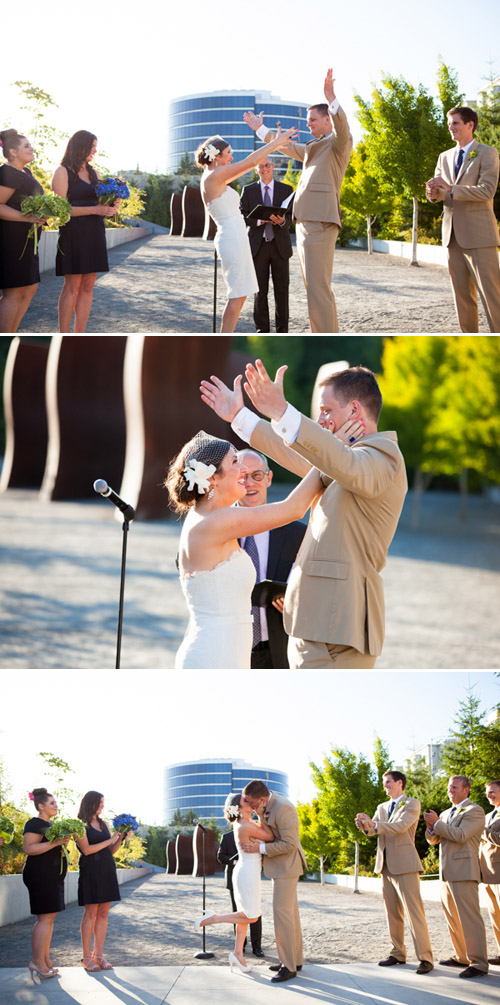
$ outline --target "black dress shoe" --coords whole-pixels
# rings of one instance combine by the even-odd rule
[[[497,957],[490,958],[488,959],[488,963],[492,965],[499,966],[500,966],[500,956],[495,956]]]
[[[424,974],[428,973],[433,970],[433,965],[431,962],[422,960],[416,970],[416,974]]]
[[[384,960],[379,961],[378,965],[380,966],[387,967],[397,965],[405,965],[405,961],[400,961],[392,955],[390,955]]]
[[[470,978],[486,976],[487,972],[473,966],[469,966],[459,974],[459,978]]]
[[[271,982],[274,983],[283,982],[296,977],[296,971],[289,971],[287,967],[282,966],[276,976],[271,979]]]
[[[450,958],[445,960],[439,960],[439,965],[451,967],[461,968],[465,966],[465,964],[461,963],[454,958]]]
[[[283,969],[283,965],[280,963],[275,965],[271,965],[269,968],[271,971],[278,972],[282,969]],[[301,971],[303,965],[302,964],[296,966],[296,971]]]
[[[261,948],[262,947],[254,947],[252,951],[254,956],[259,957],[264,957],[264,953]]]

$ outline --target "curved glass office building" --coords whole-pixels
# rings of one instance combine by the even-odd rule
[[[192,159],[198,146],[211,135],[220,134],[231,144],[236,160],[242,159],[259,146],[261,142],[243,120],[244,111],[264,112],[264,124],[274,130],[279,122],[284,130],[294,126],[300,130],[299,142],[307,142],[311,137],[306,124],[308,104],[280,98],[267,91],[216,91],[216,92],[188,95],[174,99],[170,105],[168,127],[168,171],[174,171],[187,151]]]
[[[202,818],[209,819],[215,817],[219,826],[225,826],[226,822],[223,816],[223,808],[228,793],[242,791],[245,785],[253,779],[261,779],[273,791],[288,798],[288,777],[286,773],[269,768],[253,766],[241,760],[233,759],[208,759],[171,765],[165,769],[165,819],[168,824],[178,808],[184,813],[191,809]]]

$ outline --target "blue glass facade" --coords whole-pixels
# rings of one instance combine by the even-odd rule
[[[263,780],[271,790],[286,797],[288,796],[288,777],[285,772],[254,766],[240,760],[215,760],[183,763],[172,765],[165,769],[165,820],[168,824],[178,808],[183,813],[190,809],[194,810],[198,816],[208,819],[215,816],[219,826],[225,826],[226,822],[223,816],[223,808],[228,793],[241,791],[247,783],[256,778]]]
[[[249,91],[231,92],[221,91],[208,94],[197,94],[174,99],[170,104],[168,128],[168,171],[174,171],[187,151],[192,159],[196,150],[203,141],[215,134],[219,134],[230,142],[236,160],[243,159],[262,143],[243,120],[243,112],[249,110],[259,114],[264,111],[264,124],[273,130],[279,122],[284,130],[294,126],[300,130],[299,142],[307,142],[311,137],[306,125],[307,105],[279,98],[266,91]],[[286,167],[287,160],[277,154],[275,159]]]

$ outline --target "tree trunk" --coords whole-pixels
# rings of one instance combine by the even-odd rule
[[[468,472],[466,468],[462,468],[459,477],[459,484],[461,501],[460,510],[460,519],[464,522],[468,520]]]
[[[412,251],[411,266],[418,266],[417,255],[418,231],[418,200],[416,196],[413,196],[413,215],[412,238]]]
[[[368,254],[373,254],[372,226],[372,220],[371,215],[366,216],[367,224],[367,228]]]
[[[413,530],[417,530],[420,526],[421,504],[422,495],[429,486],[433,476],[433,471],[423,472],[419,465],[416,470],[413,485],[413,499],[411,525]]]
[[[325,885],[324,861],[324,856],[320,854],[320,870],[321,886]]]
[[[356,839],[355,844],[355,860],[354,883],[354,888],[353,893],[359,894],[358,882],[359,878],[359,843]]]

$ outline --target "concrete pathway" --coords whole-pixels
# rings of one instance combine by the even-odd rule
[[[490,974],[484,978],[464,981],[444,967],[437,967],[430,975],[416,976],[415,967],[397,968],[397,975],[370,963],[338,966],[306,965],[296,979],[277,986],[271,984],[272,975],[266,965],[256,967],[250,976],[230,972],[230,967],[118,967],[112,971],[89,975],[80,968],[62,968],[59,977],[41,982],[34,987],[26,970],[6,969],[0,971],[0,1005],[31,1002],[41,1005],[119,1005],[161,1005],[270,1005],[278,1000],[281,1005],[299,1005],[303,1002],[323,1002],[332,1005],[448,1005],[452,1002],[470,1005],[491,1005],[498,1002],[500,990],[500,976]]]
[[[98,276],[88,328],[89,333],[159,332],[164,333],[212,333],[214,253],[213,244],[202,240],[157,235],[111,249],[109,256],[111,272]],[[380,253],[370,256],[363,250],[339,248],[336,253],[333,282],[341,332],[388,333],[453,333],[458,331],[447,268],[441,266],[425,264],[411,268],[405,260]],[[39,289],[20,327],[20,334],[57,332],[57,304],[63,281],[52,272],[43,273]],[[291,260],[290,301],[290,333],[309,332],[306,297],[296,250]],[[245,304],[236,330],[240,333],[254,333],[250,298]],[[225,300],[223,278],[218,268],[218,325]],[[489,331],[481,308],[480,333]]]

